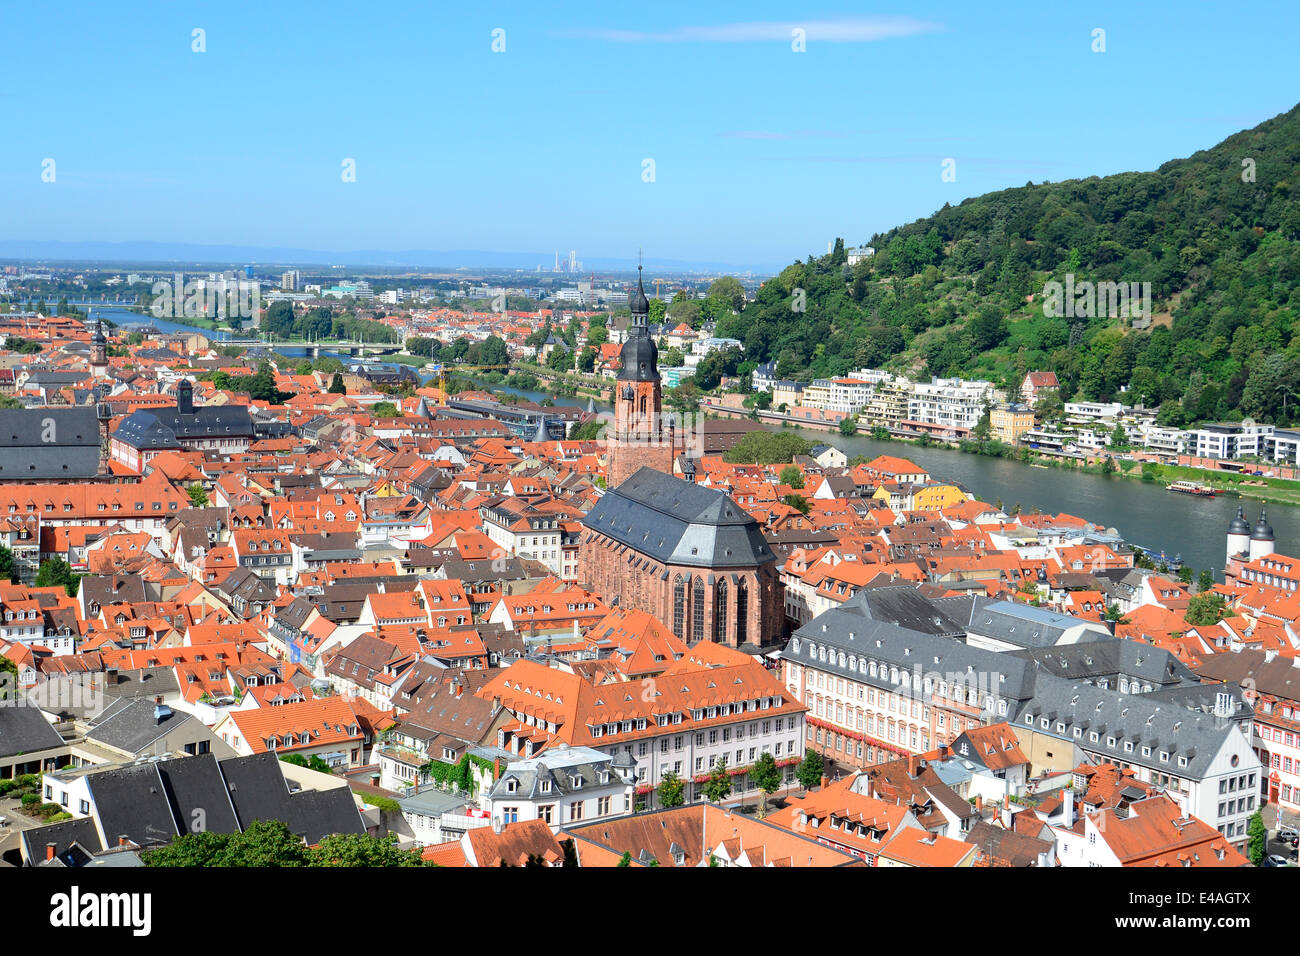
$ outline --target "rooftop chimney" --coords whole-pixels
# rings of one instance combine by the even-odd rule
[[[52,842],[46,843],[46,862],[51,861],[55,858],[56,843]]]
[[[128,837],[124,834],[118,836],[118,847],[126,847],[128,844]]]

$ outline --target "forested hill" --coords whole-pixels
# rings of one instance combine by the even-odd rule
[[[1064,398],[1110,399],[1127,385],[1126,401],[1161,407],[1161,420],[1172,424],[1245,415],[1270,422],[1300,416],[1300,341],[1293,334],[1300,307],[1300,106],[1212,147],[1150,171],[1020,187],[972,198],[870,240],[878,253],[850,268],[841,242],[828,255],[792,265],[763,287],[744,313],[721,320],[717,334],[743,340],[748,361],[776,360],[781,377],[820,378],[863,366],[884,367],[916,374],[981,376],[1006,384],[1018,383],[1028,369],[1051,369],[1062,380]],[[1072,273],[1077,282],[1150,282],[1155,324],[1142,332],[1115,318],[1057,318],[1044,316],[1044,285]],[[801,289],[807,311],[796,311]]]

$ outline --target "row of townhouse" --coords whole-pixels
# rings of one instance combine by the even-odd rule
[[[1186,811],[1210,823],[1239,848],[1245,845],[1247,821],[1262,801],[1262,764],[1251,747],[1252,716],[1238,688],[1207,685],[1166,651],[1085,631],[1086,621],[1077,628],[1057,628],[1026,619],[1017,638],[1004,626],[976,638],[986,612],[981,609],[964,638],[928,633],[873,618],[862,596],[799,627],[782,653],[786,687],[809,709],[807,746],[848,767],[862,767],[951,743],[959,734],[987,723],[1007,721],[1015,728],[1036,772],[1068,769],[1085,761],[1111,761],[1164,788]],[[909,624],[921,627],[923,619],[914,614]]]
[[[532,659],[519,660],[496,675],[478,693],[507,709],[512,719],[498,731],[497,746],[519,757],[541,756],[554,744],[586,747],[635,761],[638,790],[648,808],[656,802],[656,789],[668,773],[683,779],[688,800],[697,798],[709,774],[719,762],[725,761],[733,782],[733,796],[756,792],[746,772],[762,752],[773,755],[788,782],[804,753],[804,706],[791,698],[775,676],[750,656],[718,645],[706,644],[656,677],[633,681],[618,675],[595,681],[565,666],[548,666]]]

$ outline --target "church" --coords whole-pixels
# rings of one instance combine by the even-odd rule
[[[675,433],[663,414],[657,348],[648,331],[648,302],[639,276],[637,290],[631,300],[632,322],[621,352],[622,365],[616,385],[615,422],[607,447],[607,491],[584,518],[578,558],[578,580],[623,607],[643,610],[662,620],[687,644],[708,640],[734,647],[766,647],[781,642],[785,616],[777,560],[756,521],[725,493],[673,477]]]

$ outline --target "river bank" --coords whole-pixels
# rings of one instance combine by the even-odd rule
[[[1286,505],[1300,505],[1300,481],[1281,478],[1226,472],[1222,470],[1161,462],[1151,455],[1144,460],[1140,452],[1125,460],[1126,451],[1109,457],[1114,467],[1106,467],[1107,455],[1077,456],[1047,452],[994,441],[979,445],[971,441],[948,441],[931,438],[918,438],[874,431],[870,433],[859,431],[854,436],[870,434],[873,440],[916,448],[935,447],[1040,468],[1050,468],[1137,481],[1162,487],[1179,480],[1195,481],[1213,487],[1220,495]],[[778,428],[792,428],[841,436],[837,423],[805,422],[780,413],[759,411],[756,416],[761,423]],[[749,410],[710,404],[705,407],[716,413],[732,417],[751,417]]]

